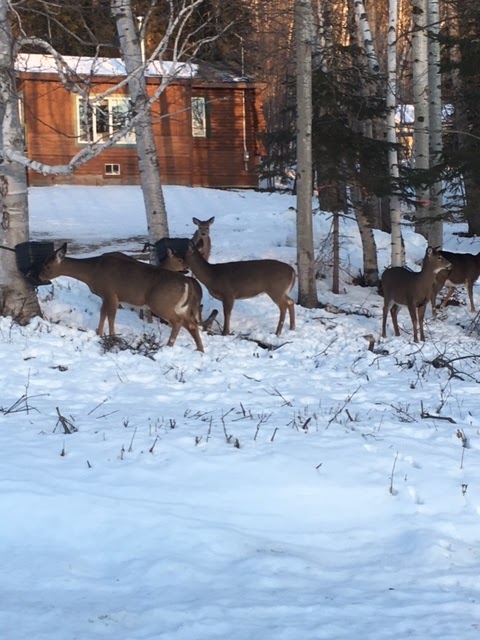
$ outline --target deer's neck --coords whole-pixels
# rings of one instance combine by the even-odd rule
[[[92,283],[97,271],[97,260],[94,258],[79,259],[69,258],[64,258],[61,264],[61,271],[60,275],[70,276],[83,282],[90,286]]]
[[[202,257],[198,251],[194,251],[188,259],[188,263],[194,276],[201,282],[207,286],[212,282],[213,278],[213,267]]]

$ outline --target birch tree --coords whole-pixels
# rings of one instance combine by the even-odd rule
[[[366,285],[375,285],[378,281],[378,269],[377,252],[373,229],[373,210],[375,198],[373,194],[363,193],[359,187],[352,185],[352,203],[360,233],[363,252],[363,272]],[[376,54],[367,13],[364,5],[363,0],[354,0],[354,6],[358,37],[359,43],[367,61],[367,69],[373,80],[373,86],[378,90],[379,82],[379,65]],[[368,119],[360,124],[363,135],[369,138],[374,138],[372,119]],[[370,85],[366,86],[365,91],[371,91]]]
[[[141,183],[146,212],[149,243],[153,245],[156,240],[169,236],[167,214],[162,187],[160,167],[157,154],[150,113],[147,107],[149,99],[144,69],[144,62],[140,40],[145,34],[138,34],[130,2],[123,0],[111,0],[111,8],[116,24],[122,55],[129,78],[128,84],[133,112],[141,114],[135,127],[136,139],[136,145]]]
[[[398,183],[399,175],[399,160],[396,146],[397,142],[396,125],[395,117],[397,102],[397,30],[398,8],[397,0],[389,0],[389,15],[387,61],[387,93],[386,98],[387,106],[386,129],[386,138],[389,145],[388,152],[389,174],[395,190]],[[401,209],[399,195],[394,191],[390,196],[391,240],[391,260],[392,266],[402,266],[404,262],[404,255],[401,228]]]
[[[308,308],[312,308],[318,305],[314,268],[312,202],[312,33],[311,29],[312,19],[312,13],[311,0],[296,0],[295,11],[296,69],[297,104],[297,252],[298,286],[299,290],[298,299],[299,304]]]
[[[416,171],[427,171],[430,165],[429,160],[430,155],[429,138],[430,127],[429,122],[429,100],[428,47],[427,21],[428,15],[428,0],[412,0],[412,15],[413,21],[412,50],[413,99],[415,112],[414,127],[414,162]],[[430,194],[429,190],[421,179],[421,184],[417,187],[416,198],[417,213],[416,218],[416,230],[427,239],[429,226],[427,215],[428,211]]]
[[[12,316],[20,323],[26,323],[33,317],[41,314],[39,304],[33,288],[18,272],[16,267],[15,254],[8,250],[29,239],[28,205],[26,174],[25,167],[2,150],[9,149],[12,153],[21,155],[23,151],[23,138],[18,105],[15,77],[13,72],[15,51],[8,13],[9,8],[7,0],[0,0],[0,105],[2,162],[0,176],[0,201],[2,213],[0,232],[0,315]]]
[[[430,147],[430,164],[433,168],[440,160],[443,152],[442,133],[442,104],[440,62],[440,46],[438,38],[440,23],[439,0],[429,0],[428,7],[428,23],[429,27],[428,34],[428,69],[429,103]],[[430,187],[430,200],[429,217],[431,222],[428,231],[428,242],[430,246],[439,247],[443,245],[443,205],[442,186],[441,181],[437,181]]]

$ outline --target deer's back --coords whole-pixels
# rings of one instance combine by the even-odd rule
[[[387,302],[392,300],[396,303],[402,305],[407,305],[411,302],[420,303],[429,299],[429,297],[432,285],[433,275],[431,280],[426,277],[424,272],[415,272],[403,267],[390,267],[384,271],[381,280],[384,298]]]
[[[185,290],[185,277],[178,273],[169,271],[144,263],[133,260],[127,260],[122,257],[110,256],[100,256],[96,265],[96,274],[90,287],[93,292],[102,297],[112,292],[118,297],[119,301],[137,306],[144,306],[154,288],[158,291],[162,291],[170,297],[181,297]]]
[[[212,289],[221,293],[226,291],[238,298],[250,298],[265,292],[271,295],[280,295],[287,292],[292,288],[295,281],[295,271],[290,265],[276,260],[265,259],[211,264],[211,276]]]
[[[473,282],[478,279],[480,272],[480,254],[458,253],[444,251],[440,252],[452,265],[451,269],[448,273],[445,271],[440,272],[437,277],[437,282],[450,283],[454,285],[464,284],[468,281]]]

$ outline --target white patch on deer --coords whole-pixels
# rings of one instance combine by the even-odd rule
[[[182,315],[182,312],[185,312],[188,308],[188,304],[189,290],[188,283],[184,283],[184,293],[181,299],[175,306],[175,311],[178,315]]]

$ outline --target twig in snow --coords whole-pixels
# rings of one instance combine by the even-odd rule
[[[457,429],[457,433],[456,431],[457,438],[461,439],[462,443],[462,453],[461,458],[460,469],[463,469],[463,465],[465,449],[469,447],[467,437],[463,429]]]
[[[130,444],[128,451],[128,452],[132,452],[133,450],[133,443],[135,435],[136,435],[137,427],[135,427],[134,432],[133,432]]]
[[[79,430],[74,426],[72,422],[71,422],[61,414],[59,409],[60,408],[56,407],[57,415],[58,413],[58,418],[54,431],[55,433],[56,428],[58,425],[60,423],[64,430],[65,435],[66,434],[70,434]]]
[[[396,464],[398,457],[398,451],[395,456],[392,468],[392,470],[390,478],[390,487],[389,491],[391,495],[396,495],[397,492],[394,490],[393,485],[394,476]]]

